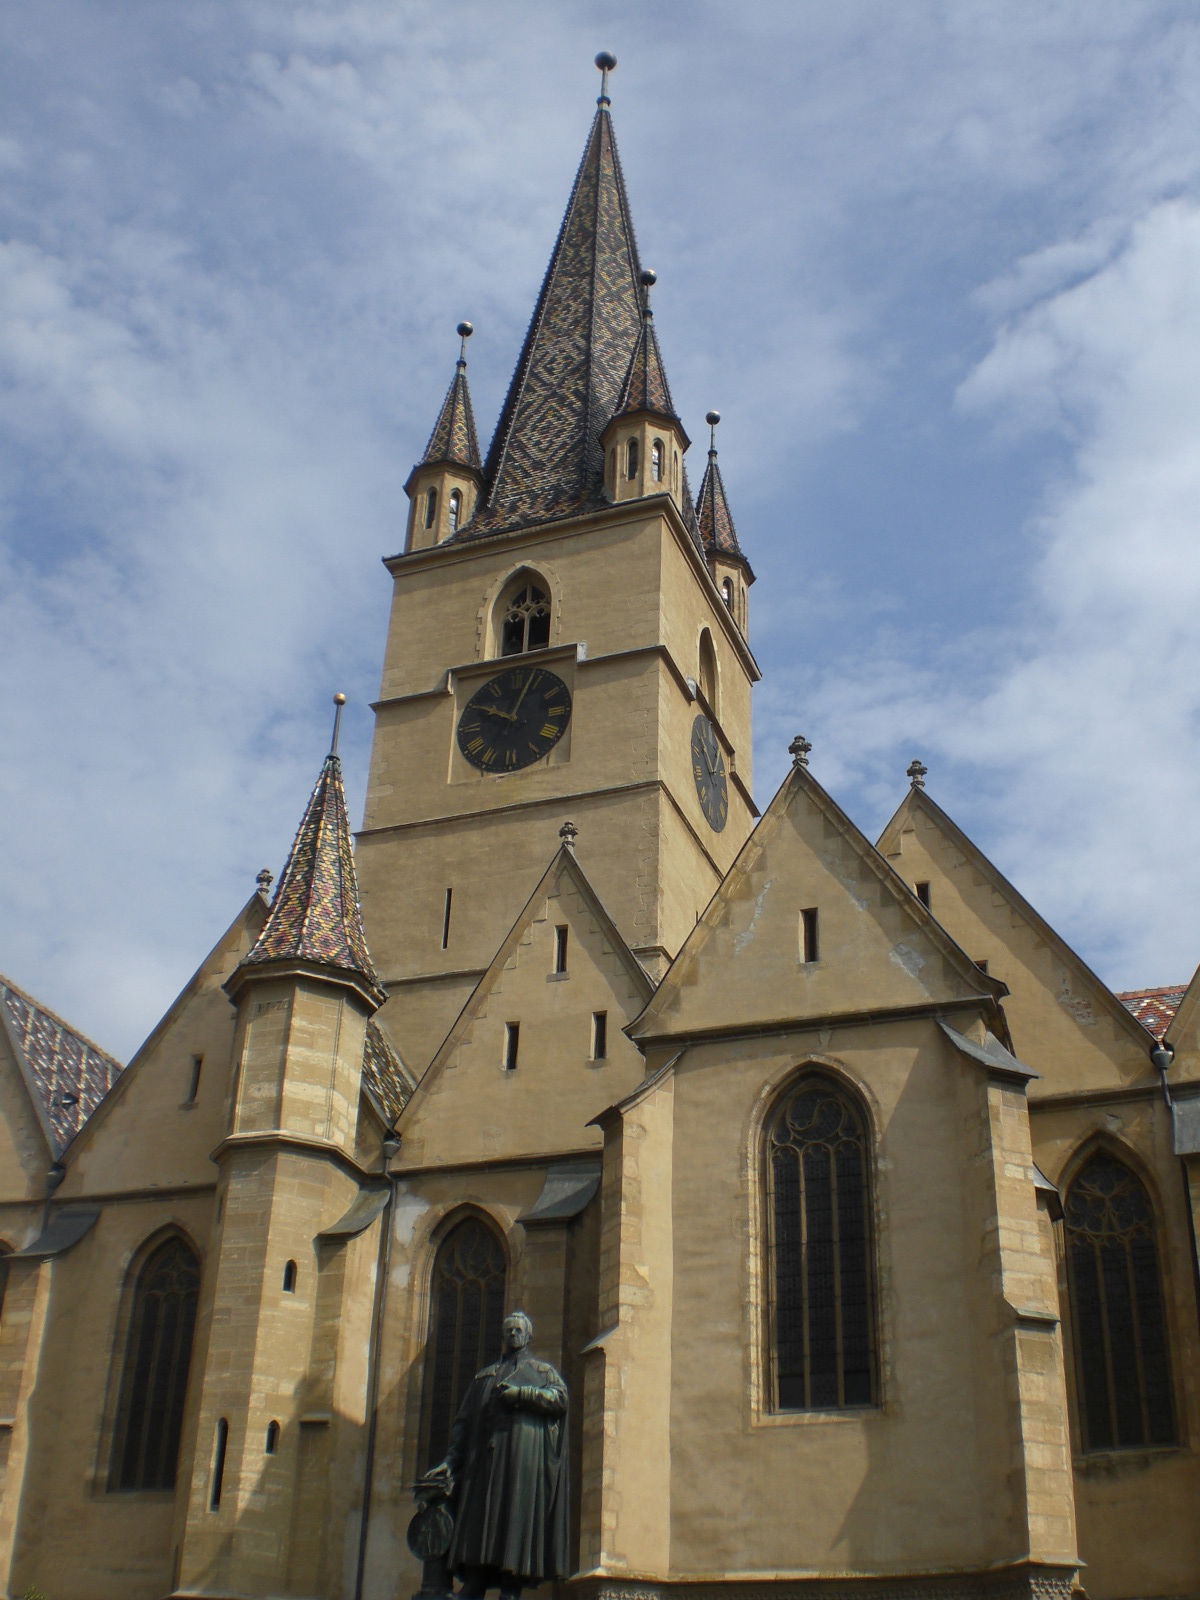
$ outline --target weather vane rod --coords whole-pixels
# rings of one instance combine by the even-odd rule
[[[602,74],[602,83],[601,92],[597,99],[597,106],[606,107],[612,105],[608,93],[608,75],[617,67],[617,61],[614,55],[609,52],[602,51],[595,56],[595,64]]]
[[[335,708],[330,752],[330,756],[337,756],[342,712],[346,702],[346,696],[341,692],[334,694],[333,701]]]

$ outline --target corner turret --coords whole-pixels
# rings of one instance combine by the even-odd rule
[[[460,338],[460,352],[456,369],[421,461],[412,469],[404,488],[411,501],[405,551],[419,550],[442,542],[462,531],[474,513],[483,480],[481,458],[467,379],[466,342],[474,331],[471,322],[460,322],[456,330]]]
[[[691,443],[675,410],[658,345],[649,295],[657,276],[649,268],[640,274],[643,296],[642,325],[614,414],[600,438],[605,452],[605,493],[615,504],[668,491],[687,521],[682,457]]]
[[[750,563],[741,550],[719,467],[715,442],[715,430],[720,421],[720,412],[709,411],[705,419],[710,428],[710,445],[707,465],[696,502],[696,514],[704,555],[721,597],[743,635],[748,635],[748,588],[756,580]]]

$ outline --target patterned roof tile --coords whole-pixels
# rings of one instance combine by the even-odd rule
[[[375,1021],[371,1020],[367,1023],[363,1062],[363,1085],[376,1099],[390,1121],[394,1122],[412,1095],[414,1084],[403,1062]]]
[[[652,314],[647,307],[643,320],[642,330],[632,356],[616,409],[616,416],[646,410],[678,422],[656,336]]]
[[[745,557],[738,540],[717,459],[717,450],[710,447],[707,466],[701,485],[696,505],[696,512],[704,549],[707,555],[721,554],[745,561]]]
[[[279,960],[304,960],[356,975],[380,1004],[386,996],[373,966],[364,934],[339,757],[331,753],[326,759],[303,816],[261,934],[238,969]]]
[[[466,537],[556,518],[602,505],[603,454],[599,437],[614,413],[643,324],[637,247],[608,108],[603,104],[597,110],[556,243],[488,457],[486,501],[476,511]]]
[[[452,462],[477,470],[481,469],[481,456],[467,379],[465,358],[459,358],[455,374],[448,390],[420,464]]]
[[[66,1022],[9,981],[0,976],[0,1013],[49,1130],[55,1158],[71,1142],[124,1070],[122,1064],[69,1026]]]
[[[1186,992],[1187,985],[1172,985],[1138,991],[1118,993],[1116,997],[1155,1038],[1162,1040]]]

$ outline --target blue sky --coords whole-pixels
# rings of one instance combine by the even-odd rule
[[[332,691],[350,695],[344,750],[352,809],[359,811],[389,598],[380,558],[402,544],[405,479],[452,372],[458,319],[472,319],[471,379],[482,435],[496,419],[598,92],[595,50],[615,51],[614,116],[644,262],[657,268],[656,324],[700,478],[706,409],[721,410],[721,464],[741,536],[761,580],[752,595],[752,640],[765,674],[757,696],[756,790],[764,803],[783,774],[793,732],[813,739],[812,769],[873,837],[900,798],[913,754],[930,766],[929,790],[1116,988],[1186,979],[1200,958],[1200,876],[1187,847],[1200,801],[1197,507],[1200,502],[1200,13],[1193,4],[1089,0],[882,0],[622,3],[237,0],[183,4],[44,0],[4,13],[0,155],[0,640],[8,661],[1,794],[10,833],[0,905],[0,969],[122,1056],[134,1049],[269,865],[277,872],[326,742]]]

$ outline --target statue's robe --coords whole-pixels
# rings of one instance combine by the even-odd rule
[[[567,1575],[567,1509],[566,1388],[556,1369],[522,1352],[483,1369],[471,1382],[453,1425],[446,1461],[455,1479],[453,1539],[447,1560],[452,1572],[462,1575],[471,1567],[510,1575],[531,1583]],[[506,1382],[520,1390],[519,1403],[509,1407],[494,1393],[498,1383]]]

